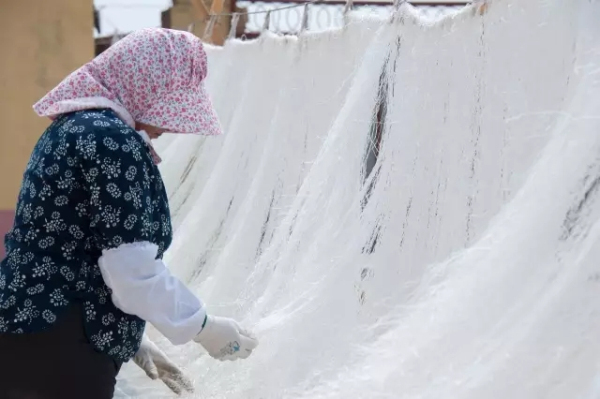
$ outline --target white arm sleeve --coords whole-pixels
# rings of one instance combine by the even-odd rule
[[[138,242],[131,244],[124,244],[116,248],[104,250],[98,262],[105,283],[112,291],[112,300],[115,306],[126,313],[135,315],[150,323],[175,345],[183,344],[192,340],[201,330],[206,314],[203,303],[177,278],[172,275],[162,260],[156,260],[158,246],[148,242]]]

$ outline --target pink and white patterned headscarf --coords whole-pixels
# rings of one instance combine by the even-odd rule
[[[134,128],[137,121],[164,129],[168,132],[209,135],[221,135],[222,131],[220,123],[204,85],[204,80],[207,74],[207,58],[201,40],[189,32],[160,28],[146,28],[131,33],[110,47],[91,61],[73,72],[33,106],[36,114],[53,119],[64,113],[86,109],[102,107],[111,108],[129,125]]]

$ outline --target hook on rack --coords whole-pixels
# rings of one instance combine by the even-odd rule
[[[228,40],[234,39],[236,36],[238,24],[239,24],[240,14],[240,13],[235,12],[232,17],[230,30],[228,36]]]
[[[304,6],[302,17],[301,24],[300,32],[303,32],[307,30],[308,26],[308,17],[309,11],[308,4],[307,2]]]
[[[215,23],[218,18],[218,14],[213,14],[215,15],[211,15],[208,23],[205,29],[204,35],[203,36],[203,40],[207,42],[212,42],[212,37]]]
[[[352,12],[353,6],[353,0],[346,0],[346,3],[344,7],[343,13],[343,17],[344,27],[346,27],[348,25],[349,21],[349,14],[351,10]]]
[[[270,25],[270,22],[271,10],[268,10],[265,16],[265,20],[262,27],[261,33],[268,30]]]

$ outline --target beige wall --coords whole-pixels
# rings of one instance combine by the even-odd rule
[[[94,53],[93,28],[93,0],[0,0],[0,211],[14,210],[23,170],[33,147],[49,121],[34,114],[32,107],[34,103],[68,74],[92,58]]]

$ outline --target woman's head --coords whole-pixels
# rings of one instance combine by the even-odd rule
[[[55,117],[60,114],[77,110],[107,106],[114,109],[132,127],[155,127],[154,132],[164,132],[217,135],[222,133],[219,121],[204,86],[204,80],[207,74],[207,59],[202,43],[197,37],[187,32],[160,28],[150,28],[136,31],[126,36],[94,59],[71,74],[34,106],[34,110],[41,116]]]

